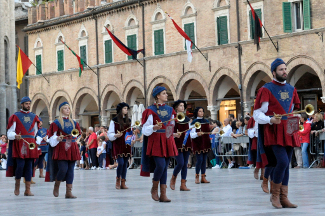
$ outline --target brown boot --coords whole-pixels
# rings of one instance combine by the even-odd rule
[[[39,169],[40,173],[39,178],[45,178],[45,176],[43,174],[43,169]]]
[[[195,179],[195,184],[200,184],[199,175],[200,174],[196,174]]]
[[[181,182],[180,191],[189,191],[191,190],[187,188],[186,183],[187,180],[183,179],[181,179]]]
[[[20,179],[15,179],[15,188],[14,193],[17,197],[20,193]]]
[[[30,190],[31,182],[30,181],[26,181],[25,184],[25,189],[24,196],[34,196],[34,194],[32,194]]]
[[[72,194],[72,184],[66,184],[66,191],[65,198],[78,198]]]
[[[116,177],[116,189],[121,189],[121,185],[120,187],[121,181],[121,177]]]
[[[129,188],[125,185],[126,179],[121,179],[121,184],[120,189],[127,189]]]
[[[255,168],[254,171],[254,178],[257,179],[258,179],[258,176],[260,168]]]
[[[159,181],[154,181],[154,180],[152,181],[153,183],[151,191],[152,199],[156,201],[159,201],[160,197],[159,199],[158,192],[158,187]]]
[[[284,209],[285,208],[297,208],[297,205],[293,204],[289,201],[287,195],[288,197],[288,186],[282,185],[280,189],[280,202]]]
[[[210,181],[207,181],[205,177],[207,176],[205,174],[201,174],[201,183],[210,183]]]
[[[170,187],[172,190],[176,190],[175,189],[176,180],[177,176],[172,175],[172,177],[170,181]]]
[[[166,193],[167,185],[161,184],[160,185],[160,197],[159,201],[162,202],[171,202],[171,200],[167,198]]]
[[[263,180],[261,185],[262,189],[265,193],[270,193],[270,192],[268,188],[268,179],[264,177],[263,176]]]
[[[32,179],[31,177],[31,184],[36,184]]]
[[[58,181],[55,181],[53,192],[53,195],[56,197],[60,196],[59,195],[59,191],[60,183],[62,182]]]
[[[263,180],[264,176],[265,168],[262,168],[261,171],[260,180]]]
[[[280,189],[282,185],[282,183],[276,184],[273,182],[271,183],[273,184],[272,191],[271,199],[272,205],[276,208],[282,208],[282,206],[280,202]]]

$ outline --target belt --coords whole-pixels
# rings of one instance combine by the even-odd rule
[[[35,139],[35,136],[31,135],[21,135],[22,138],[30,138]]]
[[[157,133],[165,133],[167,131],[164,129],[160,129],[155,132]]]
[[[288,116],[283,116],[282,115],[281,120],[287,120],[288,118]],[[274,116],[269,116],[272,118]]]
[[[64,139],[60,142],[66,142],[68,140]],[[72,139],[71,142],[76,142],[76,140],[74,139]]]

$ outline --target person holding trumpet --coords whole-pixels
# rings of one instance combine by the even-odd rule
[[[151,172],[153,172],[153,184],[151,190],[151,195],[153,200],[163,202],[170,202],[171,200],[167,198],[166,192],[167,184],[167,169],[169,164],[170,158],[178,155],[178,151],[173,136],[175,120],[176,113],[172,108],[164,103],[167,102],[168,96],[166,88],[162,86],[158,86],[153,89],[152,95],[155,99],[156,103],[150,106],[143,112],[142,119],[142,126],[143,124],[142,132],[144,136],[141,163],[141,171],[140,175],[149,177]],[[160,197],[158,194],[158,186],[160,182]]]
[[[47,170],[45,180],[47,182],[51,182],[55,181],[53,192],[54,197],[59,197],[59,189],[61,181],[66,181],[66,191],[65,198],[78,198],[72,194],[72,186],[74,178],[74,170],[75,162],[81,159],[78,146],[76,140],[80,133],[81,133],[79,124],[72,119],[70,106],[68,102],[64,102],[59,105],[59,118],[55,120],[51,124],[47,134],[50,145],[48,153],[48,157]]]
[[[131,132],[131,126],[130,128],[131,121],[128,116],[129,105],[123,102],[118,104],[116,109],[117,113],[117,116],[111,120],[108,133],[108,138],[112,141],[113,147],[113,152],[112,157],[116,160],[118,164],[116,172],[116,184],[115,188],[118,189],[129,189],[125,184],[126,180],[127,168],[128,161],[131,156],[131,145],[127,145],[125,137],[127,132]]]
[[[174,133],[175,143],[178,150],[178,156],[175,157],[177,164],[174,169],[172,177],[170,181],[170,189],[175,190],[176,179],[179,172],[181,171],[181,183],[180,190],[183,191],[191,191],[186,186],[187,168],[188,160],[192,147],[191,139],[187,138],[185,143],[185,137],[186,131],[190,130],[190,122],[191,122],[190,118],[186,117],[185,116],[185,120],[181,122],[177,121],[175,122]],[[186,102],[182,100],[177,100],[173,105],[174,110],[178,113],[181,112],[182,114],[186,110],[187,106]]]
[[[15,188],[14,193],[17,197],[20,193],[20,181],[21,177],[25,177],[25,189],[24,196],[34,196],[30,190],[31,180],[33,172],[33,164],[34,160],[38,158],[39,154],[35,144],[35,136],[37,133],[40,122],[38,116],[31,112],[30,113],[31,101],[29,97],[23,97],[21,100],[21,110],[10,116],[8,123],[7,130],[7,136],[9,140],[8,159],[6,177],[11,177],[15,176]]]
[[[291,114],[293,110],[299,109],[300,103],[299,97],[295,88],[286,82],[287,76],[288,76],[286,64],[282,59],[276,58],[271,65],[271,70],[273,77],[273,81],[265,84],[258,92],[255,103],[253,116],[258,124],[258,149],[259,153],[258,157],[262,158],[262,164],[270,167],[274,167],[273,172],[273,176],[271,176],[271,203],[276,208],[295,208],[298,206],[291,203],[288,198],[289,168],[290,162],[293,152],[293,147],[299,147],[300,143],[296,141],[295,136],[290,132],[296,132],[295,130],[291,130],[291,125],[288,124],[293,118],[286,117]],[[295,128],[298,128],[299,120],[295,122]]]
[[[36,161],[35,164],[35,169],[37,165],[40,173],[39,176],[39,178],[45,178],[44,174],[43,173],[44,164],[43,164],[45,156],[45,155],[48,151],[48,144],[47,129],[43,127],[42,128],[43,122],[43,120],[39,117],[40,122],[39,127],[39,129],[36,135],[36,143],[39,147],[42,153]]]

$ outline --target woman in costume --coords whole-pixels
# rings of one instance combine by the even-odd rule
[[[40,174],[39,173],[39,178],[45,178],[45,176],[43,174],[43,169],[44,165],[43,164],[45,156],[48,151],[48,148],[47,129],[43,127],[42,128],[43,120],[39,117],[40,122],[39,127],[40,127],[36,135],[36,144],[38,144],[40,149],[42,153],[36,161],[35,163],[35,167],[38,166]]]
[[[201,183],[211,183],[205,179],[206,175],[205,173],[206,171],[206,167],[207,155],[208,153],[211,149],[211,143],[209,135],[210,130],[209,126],[209,122],[208,120],[204,118],[204,111],[203,107],[197,107],[194,111],[194,119],[191,124],[192,125],[193,125],[197,122],[201,123],[201,129],[192,128],[190,135],[192,139],[193,153],[197,154],[196,155],[197,160],[195,169],[196,169],[195,183],[198,184],[200,183],[199,176],[200,170],[201,172]]]
[[[77,137],[72,136],[72,132],[75,128],[81,135],[79,124],[72,119],[70,105],[66,102],[64,102],[59,105],[59,118],[54,121],[50,126],[48,133],[49,141],[50,145],[48,155],[48,160],[47,171],[45,181],[55,181],[53,193],[55,197],[59,197],[59,189],[61,181],[66,181],[66,191],[65,198],[78,198],[72,194],[72,187],[74,176],[74,170],[75,162],[81,159],[78,146],[76,141]]]
[[[174,128],[173,130],[174,122],[169,120],[173,119],[176,114],[172,107],[165,104],[168,97],[166,88],[162,86],[158,86],[154,88],[152,95],[155,99],[156,103],[148,107],[143,113],[142,120],[144,139],[143,143],[142,158],[141,176],[150,176],[150,170],[154,173],[153,179],[153,183],[151,191],[152,199],[156,201],[165,202],[170,202],[171,200],[167,198],[166,194],[167,170],[169,164],[170,158],[178,155],[178,153],[173,136]],[[160,196],[158,196],[158,186],[160,182]],[[152,165],[155,165],[154,171]]]
[[[118,104],[116,109],[117,111],[117,116],[111,120],[108,133],[108,136],[113,145],[113,158],[116,159],[118,164],[117,169],[116,185],[116,189],[127,189],[129,188],[125,185],[126,179],[127,167],[128,161],[131,155],[131,145],[126,145],[125,137],[126,133],[131,131],[130,125],[132,121],[128,117],[129,104],[123,102]]]
[[[183,122],[180,122],[176,120],[174,129],[174,133],[175,143],[178,150],[178,156],[175,157],[177,164],[174,169],[172,177],[170,181],[170,189],[175,190],[176,179],[179,172],[181,171],[181,183],[180,190],[183,191],[191,191],[186,186],[187,168],[188,160],[192,147],[191,139],[187,136],[186,141],[184,140],[185,138],[186,132],[184,133],[180,133],[180,132],[188,130],[190,125],[189,125],[191,120],[187,116]],[[174,110],[178,113],[178,112],[182,112],[182,113],[186,110],[187,106],[186,102],[181,100],[177,100],[173,105]],[[185,142],[185,146],[183,143]]]

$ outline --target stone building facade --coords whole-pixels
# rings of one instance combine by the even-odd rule
[[[0,86],[0,133],[4,134],[6,131],[6,127],[8,120],[9,116],[13,114],[16,110],[17,102],[16,77],[15,52],[15,13],[14,15],[15,7],[15,1],[5,0],[0,2],[0,15],[1,19],[0,26]]]
[[[46,110],[50,122],[58,116],[58,106],[63,100],[72,104],[73,117],[85,127],[91,125],[97,121],[99,106],[101,106],[100,121],[105,125],[112,116],[117,103],[124,101],[132,106],[136,103],[151,104],[154,99],[150,96],[155,85],[163,85],[167,87],[170,101],[181,99],[187,100],[190,106],[189,111],[197,106],[206,107],[206,115],[221,121],[231,113],[238,116],[243,105],[245,112],[251,112],[257,90],[266,82],[271,81],[270,63],[279,56],[286,61],[289,73],[288,82],[297,87],[304,106],[308,103],[312,103],[320,109],[325,107],[322,102],[325,81],[324,72],[325,67],[323,33],[325,29],[324,5],[322,0],[251,0],[252,6],[261,16],[261,20],[278,49],[277,51],[264,30],[260,44],[261,50],[257,51],[252,38],[250,11],[246,0],[206,0],[203,5],[201,0],[124,0],[120,1],[78,0],[56,0],[29,9],[29,24],[25,29],[29,39],[29,57],[41,67],[42,75],[48,79],[49,83],[34,70],[30,70],[30,81],[29,94],[33,101],[31,110],[38,114]],[[145,70],[136,60],[128,60],[127,56],[114,44],[108,49],[110,38],[103,26],[107,27],[126,45],[131,35],[135,37],[136,43],[131,42],[135,49],[145,48],[145,59],[141,53],[138,56],[140,63],[145,64]],[[166,10],[183,29],[186,24],[191,24],[193,39],[208,61],[194,48],[192,63],[187,62],[187,54],[184,46],[185,42],[165,13]],[[85,57],[87,63],[95,72],[99,72],[100,76],[98,89],[97,75],[87,68],[79,78],[78,63],[75,56],[61,43],[60,38],[78,54]],[[238,46],[241,48],[241,77],[239,71]],[[98,34],[98,48],[96,44],[96,30]],[[237,13],[239,18],[239,29],[237,25]]]

